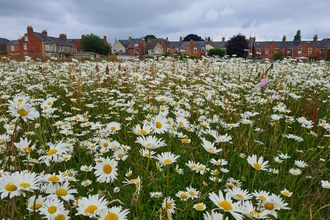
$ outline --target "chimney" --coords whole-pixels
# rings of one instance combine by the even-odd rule
[[[86,35],[81,35],[81,39],[83,39],[85,36]]]
[[[282,42],[286,42],[286,36],[284,35],[282,39]]]
[[[61,34],[60,33],[59,38],[63,40],[67,40],[67,38],[66,34]]]
[[[315,34],[313,38],[313,41],[316,42],[317,42],[318,38],[317,34]]]
[[[43,29],[42,34],[47,36],[47,32],[48,31],[44,30]]]
[[[225,37],[222,37],[222,43],[226,42],[225,41]]]
[[[180,42],[182,42],[182,36],[180,36]]]
[[[28,26],[27,29],[27,33],[29,34],[33,34],[33,30],[32,26]]]

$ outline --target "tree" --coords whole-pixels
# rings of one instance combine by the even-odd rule
[[[284,58],[284,54],[282,53],[274,53],[272,57],[273,57],[274,60],[283,60]]]
[[[147,42],[148,42],[153,39],[158,39],[153,35],[149,35],[151,34],[147,35],[144,37],[146,43]]]
[[[209,50],[208,51],[208,56],[212,56],[216,55],[222,57],[226,54],[226,50],[223,48],[213,48]]]
[[[294,37],[293,41],[301,41],[301,32],[299,29],[296,33],[296,35]]]
[[[89,34],[87,35],[81,39],[81,46],[85,52],[93,52],[105,55],[108,55],[111,51],[110,46],[105,43],[103,39],[96,35],[92,34]]]
[[[327,51],[327,55],[325,59],[326,61],[330,61],[330,49],[328,50]]]
[[[226,50],[227,54],[231,56],[234,54],[235,54],[239,57],[245,57],[249,54],[245,50],[249,48],[248,45],[248,41],[245,36],[239,33],[239,34],[229,39],[226,45]]]
[[[204,41],[201,37],[195,34],[191,34],[187,35],[186,37],[184,37],[183,41],[191,41],[189,40],[198,41]]]

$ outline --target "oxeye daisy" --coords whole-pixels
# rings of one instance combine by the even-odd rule
[[[27,208],[29,212],[31,212],[40,211],[38,210],[42,207],[43,201],[44,203],[45,198],[43,198],[40,194],[37,198],[35,195],[31,197],[27,200]]]
[[[214,219],[219,220],[228,220],[228,217],[227,217],[224,219],[224,218],[223,214],[219,213],[217,213],[212,210],[210,215],[209,211],[203,214],[203,219],[206,220],[216,220]]]
[[[118,132],[121,128],[121,127],[120,123],[116,122],[110,122],[110,123],[106,125],[109,133],[112,134],[114,134]]]
[[[267,170],[268,165],[268,161],[264,161],[263,157],[261,156],[257,161],[257,155],[253,154],[252,156],[248,156],[247,160],[250,165],[254,168],[258,170]]]
[[[27,119],[32,120],[39,117],[40,115],[38,111],[36,109],[30,102],[30,100],[25,100],[27,101],[23,101],[20,103],[15,103],[11,101],[9,101],[9,105],[8,110],[7,112],[11,113],[15,118],[16,121],[18,118],[22,118],[26,123]]]
[[[114,151],[113,156],[114,154],[114,159],[118,161],[121,160],[121,161],[125,161],[127,159],[128,155],[127,155],[125,150],[124,149],[120,147],[121,148],[118,148]]]
[[[165,117],[160,114],[156,116],[153,120],[153,125],[154,129],[153,132],[157,134],[162,134],[166,132],[167,132],[167,131],[170,127],[170,125],[166,122],[168,121]]]
[[[101,162],[98,162],[95,167],[95,171],[94,172],[96,176],[102,180],[102,182],[110,182],[116,179],[117,177],[117,166],[118,162],[116,160],[107,158],[101,158]]]
[[[51,174],[45,174],[43,180],[43,181],[51,183],[56,183],[63,182],[65,180],[64,176],[60,175],[56,175],[55,173]]]
[[[55,219],[55,217],[59,214],[63,213],[65,210],[63,203],[57,198],[47,198],[43,203],[41,208],[39,210],[41,215],[48,219]]]
[[[206,209],[206,205],[203,203],[198,203],[194,205],[193,208],[198,211],[204,211]]]
[[[175,195],[179,198],[180,198],[181,201],[186,201],[189,197],[188,193],[185,191],[178,191]]]
[[[153,198],[159,198],[163,196],[162,192],[150,192],[150,197]]]
[[[198,191],[194,188],[190,186],[191,187],[186,187],[186,192],[187,190],[188,196],[189,198],[194,199],[199,197],[199,191]]]
[[[221,159],[215,160],[213,157],[210,161],[210,163],[211,163],[218,166],[224,166],[228,164],[228,161],[224,160],[226,159]]]
[[[292,196],[292,192],[291,192],[286,189],[285,189],[281,191],[281,194],[287,197],[291,197]]]
[[[202,145],[205,150],[209,153],[213,154],[217,154],[223,150],[221,149],[216,149],[218,148],[214,147],[214,143],[211,142],[206,140],[207,139],[201,138],[202,142],[203,142]]]
[[[15,182],[17,183],[18,187],[18,189],[24,191],[28,191],[32,192],[34,190],[38,189],[38,186],[39,188],[41,178],[35,173],[34,172],[30,173],[19,172],[15,172],[13,175],[15,176]]]
[[[71,195],[77,193],[77,191],[76,189],[72,189],[68,181],[67,181],[62,184],[58,183],[54,184],[48,184],[45,188],[45,193],[50,195],[48,197],[48,198],[55,197],[61,197],[64,201],[74,200],[74,195]]]
[[[43,162],[48,166],[50,166],[50,162],[58,162],[60,158],[60,156],[66,152],[66,144],[65,144],[61,142],[57,144],[50,144],[49,149],[47,152],[47,155],[39,157],[38,161]]]
[[[127,220],[127,216],[129,213],[129,209],[124,209],[120,206],[116,206],[106,209],[100,210],[98,215],[100,220]]]
[[[100,199],[98,194],[94,195],[90,195],[87,197],[82,197],[78,202],[77,212],[76,215],[82,215],[90,217],[90,218],[95,217],[99,214],[100,210],[107,209],[107,200],[105,200],[102,196]]]
[[[252,198],[253,197],[249,194],[248,190],[241,189],[240,187],[234,187],[230,189],[228,189],[227,193],[229,193],[229,195],[233,198],[237,200],[248,200]]]
[[[241,209],[239,205],[239,203],[233,203],[229,194],[227,194],[224,196],[222,191],[220,189],[218,195],[213,192],[209,194],[209,198],[217,207],[223,211],[228,212],[236,219],[241,219],[244,217],[239,213],[244,213],[244,210]]]
[[[85,172],[89,172],[93,170],[93,166],[92,165],[86,166],[88,165],[82,165],[80,168],[80,170]]]
[[[171,197],[168,197],[164,198],[162,205],[162,206],[164,209],[172,214],[176,213],[175,212],[176,205],[174,199],[171,198]]]
[[[263,190],[259,190],[261,191],[255,191],[251,194],[255,197],[256,197],[256,199],[263,201],[268,200],[270,198],[270,194],[267,192]]]
[[[303,172],[298,168],[291,168],[289,171],[289,173],[296,176],[301,174]]]
[[[140,144],[145,148],[152,150],[165,146],[166,146],[166,144],[160,137],[159,139],[153,136],[141,136],[137,138],[136,142]]]
[[[330,182],[327,180],[321,180],[321,184],[323,188],[330,189]]]
[[[31,145],[31,139],[29,142],[26,137],[25,139],[21,138],[20,138],[20,142],[14,143],[14,144],[21,152],[26,153],[31,153],[35,148],[35,144]]]
[[[155,156],[154,157],[155,152],[148,149],[143,148],[139,150],[139,153],[144,157],[150,158],[154,158]]]
[[[20,189],[19,191],[19,186],[15,181],[15,179],[13,175],[7,175],[0,178],[0,189],[1,199],[3,199],[8,196],[10,197],[8,198],[13,198],[14,196],[18,196],[22,194],[23,193]]]
[[[170,152],[162,152],[161,154],[156,156],[156,159],[158,159],[159,163],[165,166],[173,163],[177,161],[177,159],[181,156],[177,155],[176,155]]]
[[[300,168],[304,168],[308,166],[307,163],[301,160],[295,160],[295,163],[294,164]]]

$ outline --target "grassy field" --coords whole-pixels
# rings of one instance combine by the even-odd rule
[[[219,60],[211,59],[200,60],[164,61],[95,62],[63,62],[52,60],[43,63],[30,60],[19,62],[3,59],[0,63],[0,215],[0,219],[105,219],[206,219],[328,219],[330,211],[330,105],[330,66],[324,63],[303,63],[292,59],[274,63],[250,63],[239,59]]]

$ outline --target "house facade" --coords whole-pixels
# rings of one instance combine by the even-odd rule
[[[142,56],[146,54],[147,47],[144,38],[135,38],[129,37],[128,40],[117,40],[113,46],[112,47],[112,54],[135,56],[138,57]]]

